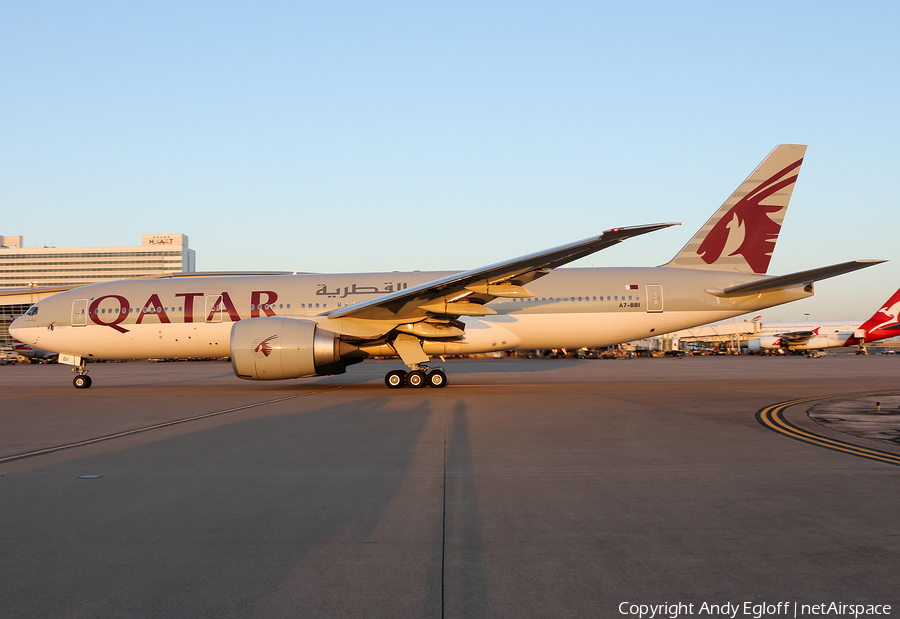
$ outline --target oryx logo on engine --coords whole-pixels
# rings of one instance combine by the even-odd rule
[[[272,346],[270,346],[270,342],[275,339],[277,339],[278,335],[272,335],[256,343],[253,349],[254,354],[261,354],[266,357],[270,356],[273,350]]]

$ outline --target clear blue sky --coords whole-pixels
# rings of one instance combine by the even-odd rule
[[[141,233],[187,233],[200,270],[356,271],[471,268],[585,237],[619,225],[681,220],[685,225],[635,239],[580,262],[589,266],[653,266],[669,260],[776,143],[808,143],[807,156],[769,272],[779,274],[860,258],[889,258],[892,263],[818,284],[816,298],[766,311],[768,320],[867,318],[900,284],[900,215],[897,208],[900,6],[894,2],[621,3],[581,2],[381,2],[377,3],[95,2],[6,3],[0,22],[0,58],[3,80],[0,101],[0,234],[25,236],[26,246],[137,246]]]

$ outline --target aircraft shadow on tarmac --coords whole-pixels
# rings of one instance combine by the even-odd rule
[[[177,435],[143,444],[119,443],[120,448],[84,456],[74,450],[62,466],[101,473],[89,500],[71,501],[71,497],[46,493],[41,518],[25,525],[23,539],[43,540],[20,552],[14,593],[0,604],[0,611],[33,606],[37,587],[58,592],[43,602],[49,615],[80,598],[124,616],[166,616],[174,607],[187,616],[225,615],[240,607],[247,616],[281,615],[289,608],[327,609],[336,616],[354,612],[375,598],[383,611],[396,615],[441,616],[443,607],[474,616],[488,616],[488,587],[465,403],[417,402],[411,405],[386,396],[308,410],[312,400],[292,400],[270,407],[266,416],[230,421],[222,416],[213,427],[185,426]],[[89,566],[90,578],[73,578],[63,565],[47,574],[45,567],[63,552],[74,565]],[[88,535],[41,534],[48,530],[71,531],[78,522],[91,523]],[[397,566],[396,553],[411,555],[400,561],[404,578],[382,566]],[[162,581],[178,582],[165,596],[158,595]],[[435,495],[433,501],[422,501],[422,493]]]
[[[449,360],[443,363],[438,359],[428,365],[433,368],[444,367],[448,368],[449,386],[454,384],[454,376],[469,374],[546,372],[548,368],[547,363],[533,363],[526,359],[481,359]],[[303,384],[330,385],[355,385],[377,380],[381,384],[387,365],[371,363],[348,367],[346,374],[324,377]],[[543,359],[553,363],[553,369],[562,369],[579,365],[585,363],[599,363],[599,361],[571,359]],[[398,368],[400,363],[398,359]]]

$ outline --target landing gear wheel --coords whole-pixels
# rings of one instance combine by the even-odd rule
[[[87,375],[77,375],[73,380],[73,385],[79,389],[88,388],[91,386],[92,382],[91,378]]]
[[[406,381],[409,387],[414,388],[423,388],[426,384],[426,376],[424,370],[415,370],[407,374]]]
[[[427,381],[429,385],[434,388],[441,388],[445,387],[447,383],[447,379],[446,374],[441,370],[437,369],[432,371],[427,374]]]
[[[400,388],[404,387],[406,383],[407,373],[402,370],[394,370],[387,373],[385,377],[385,383],[388,388]]]

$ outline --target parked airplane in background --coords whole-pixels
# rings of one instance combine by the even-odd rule
[[[54,360],[58,357],[58,353],[43,350],[13,339],[12,344],[12,351],[17,354],[25,357],[34,362],[33,360]]]
[[[853,321],[807,322],[763,323],[760,333],[761,337],[748,341],[748,349],[753,351],[781,349],[791,351],[817,350],[827,348],[857,346],[864,348],[865,344],[894,337],[900,335],[900,289],[898,289],[878,311],[865,322]]]
[[[60,353],[60,362],[76,365],[75,387],[90,387],[91,381],[84,364],[86,359],[231,356],[235,374],[244,379],[269,380],[344,373],[346,367],[370,356],[398,355],[410,369],[389,371],[384,380],[389,387],[442,387],[448,382],[444,371],[426,366],[432,356],[526,349],[602,347],[724,319],[814,295],[813,282],[869,266],[881,261],[856,261],[780,276],[765,276],[806,149],[800,145],[777,146],[677,255],[665,266],[650,268],[556,268],[632,237],[674,225],[669,223],[611,229],[587,239],[469,271],[432,273],[318,274],[208,277],[198,276],[112,281],[63,292],[39,301],[11,325],[10,332],[21,341]]]

